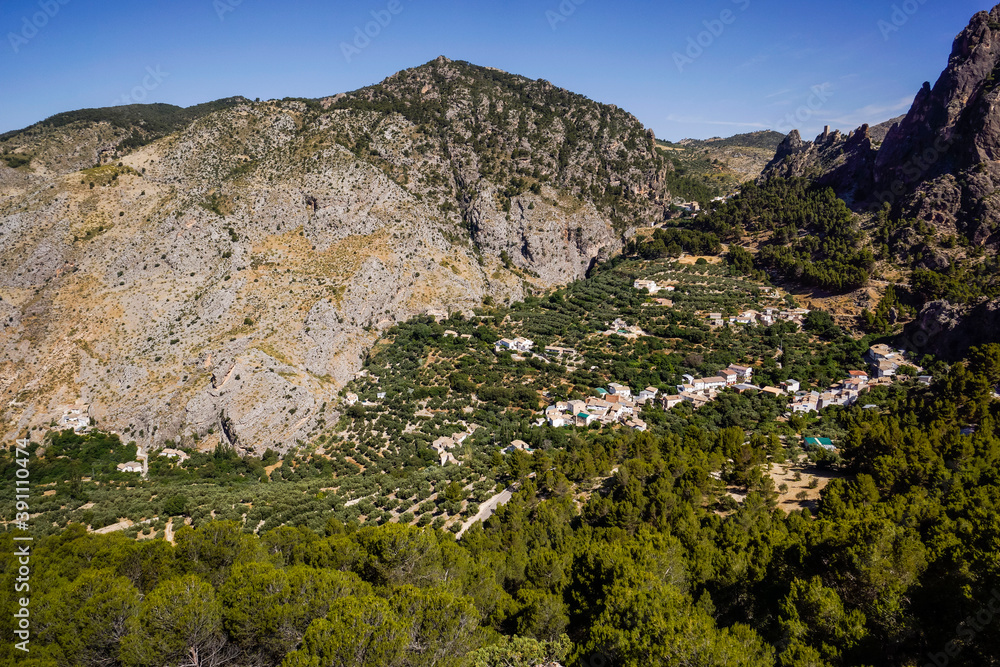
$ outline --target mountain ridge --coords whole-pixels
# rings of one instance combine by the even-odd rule
[[[663,176],[668,167],[655,151],[653,134],[627,113],[543,83],[441,59],[405,72],[414,81],[402,89],[399,76],[365,91],[432,114],[418,123],[393,110],[350,97],[254,102],[237,97],[159,137],[118,147],[131,137],[146,138],[135,125],[67,116],[0,139],[0,153],[26,155],[30,161],[0,162],[0,385],[3,431],[12,435],[59,419],[68,406],[85,403],[98,424],[148,448],[175,442],[233,445],[242,450],[289,449],[336,416],[340,387],[351,378],[382,329],[429,310],[471,312],[485,300],[508,302],[583,277],[595,262],[616,254],[633,228],[663,218],[670,201]],[[423,77],[439,86],[430,105],[423,98]]]

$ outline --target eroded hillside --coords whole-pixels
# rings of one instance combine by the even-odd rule
[[[224,438],[242,449],[287,448],[315,433],[337,408],[337,393],[359,368],[372,341],[388,326],[422,312],[467,310],[489,299],[506,303],[539,289],[581,278],[596,259],[616,253],[632,226],[663,214],[665,196],[651,134],[626,113],[541,84],[505,74],[482,79],[482,69],[441,59],[407,75],[453,81],[433,95],[443,114],[433,123],[390,108],[350,103],[351,96],[319,101],[248,102],[225,105],[148,144],[136,127],[86,119],[58,126],[44,125],[4,136],[2,153],[25,157],[0,163],[0,381],[5,433],[52,423],[73,403],[86,404],[99,424],[147,447],[178,439],[210,445]],[[468,102],[484,91],[485,119],[494,118],[506,95],[533,100],[514,123],[492,125],[480,143],[466,135]],[[404,107],[434,89],[398,90],[392,77],[384,87]],[[574,139],[566,117],[597,132]],[[536,86],[547,94],[532,98]]]

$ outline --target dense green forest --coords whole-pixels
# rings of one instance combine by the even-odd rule
[[[93,535],[76,526],[34,542],[31,560],[31,653],[21,656],[5,641],[4,660],[29,665],[530,665],[557,658],[571,665],[921,665],[938,654],[954,665],[995,665],[1000,654],[1000,635],[995,626],[1000,608],[999,433],[992,385],[1000,379],[1000,347],[991,346],[952,368],[933,388],[894,391],[880,412],[853,408],[831,415],[847,433],[842,450],[844,475],[831,482],[814,512],[775,510],[773,484],[753,470],[773,453],[773,443],[737,428],[667,434],[609,434],[532,460],[517,473],[514,500],[457,541],[448,533],[395,524],[364,528],[330,519],[321,531],[283,526],[255,536],[233,522],[215,521],[177,531],[175,543]],[[747,473],[749,494],[734,510],[719,510],[714,470]],[[4,533],[3,587],[13,591],[17,571],[12,532]],[[595,491],[579,495],[569,478],[598,480]],[[12,596],[7,596],[4,637],[12,637]],[[970,421],[979,425],[971,436],[959,432]]]
[[[26,655],[7,642],[0,647],[3,664],[164,666],[449,665],[532,667],[554,660],[573,667],[650,664],[779,666],[997,665],[1000,654],[1000,512],[1000,406],[992,394],[1000,379],[1000,344],[974,350],[965,363],[920,360],[936,377],[930,387],[908,382],[874,389],[857,405],[786,417],[787,397],[727,391],[702,409],[644,407],[645,434],[615,426],[555,429],[534,424],[544,400],[584,397],[611,381],[670,390],[687,373],[707,375],[731,363],[751,364],[761,385],[796,377],[807,388],[821,388],[864,364],[860,356],[875,338],[855,339],[819,312],[804,325],[709,328],[698,313],[795,303],[724,264],[681,265],[669,257],[658,259],[622,258],[606,263],[589,278],[545,296],[441,320],[419,317],[392,328],[365,361],[366,375],[348,386],[360,399],[308,443],[285,454],[242,455],[226,447],[200,452],[196,443],[173,443],[191,456],[183,462],[152,456],[148,481],[114,467],[137,453],[116,435],[53,433],[31,444],[31,588],[4,597],[3,636],[12,638],[19,597],[29,599],[31,643]],[[494,351],[495,340],[516,335],[577,350],[573,358],[523,358]],[[13,592],[21,575],[11,526],[1,534],[0,587]],[[455,452],[461,465],[440,465],[429,444],[474,422],[480,426]],[[826,486],[795,501],[774,478],[781,470]],[[664,230],[654,241],[692,248],[712,241],[712,232]],[[505,488],[514,495],[489,518],[456,535],[486,500]],[[672,284],[669,308],[631,286],[637,278]],[[18,468],[12,448],[0,453],[0,478],[12,490]],[[801,435],[829,436],[840,448],[836,454],[804,446]],[[616,317],[644,331],[632,339],[604,332]],[[84,529],[110,526],[124,516],[136,525],[104,536]],[[533,453],[499,451],[515,437],[530,443]],[[873,315],[873,329],[896,300]]]
[[[745,234],[750,234],[761,241],[759,251],[752,261],[755,268],[772,272],[786,279],[835,291],[849,290],[866,285],[875,262],[874,254],[862,245],[862,235],[852,213],[830,188],[817,188],[804,179],[789,180],[774,178],[762,186],[752,182],[744,184],[739,196],[730,199],[715,210],[697,218],[695,224],[697,229],[715,234],[724,242],[739,242]],[[736,249],[732,261],[739,266],[743,265],[743,258]]]

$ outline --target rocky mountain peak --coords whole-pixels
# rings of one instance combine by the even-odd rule
[[[889,202],[895,216],[916,218],[934,226],[944,234],[961,234],[979,244],[1000,243],[1000,206],[991,196],[1000,183],[1000,20],[1000,6],[976,14],[966,28],[956,37],[947,65],[933,86],[926,82],[917,93],[908,114],[880,126],[877,133],[863,125],[845,138],[837,133],[824,132],[813,142],[802,142],[797,133],[788,135],[761,178],[801,176],[832,187],[856,209],[873,209]],[[890,126],[879,145],[875,146],[885,126]]]
[[[664,217],[668,200],[664,160],[656,153],[653,135],[628,113],[542,82],[442,57],[369,87],[319,100],[293,99],[261,101],[234,98],[187,109],[165,105],[141,105],[70,112],[0,138],[0,306],[0,429],[8,436],[61,419],[63,406],[82,401],[103,429],[119,432],[148,450],[172,441],[209,448],[223,441],[242,450],[289,449],[339,417],[339,391],[358,369],[375,339],[396,323],[430,311],[470,313],[485,302],[504,303],[583,278],[595,262],[617,252],[636,226]]]

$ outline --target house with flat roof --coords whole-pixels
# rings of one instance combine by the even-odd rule
[[[820,447],[832,451],[837,450],[831,439],[823,437],[806,437],[804,443],[808,446]]]

